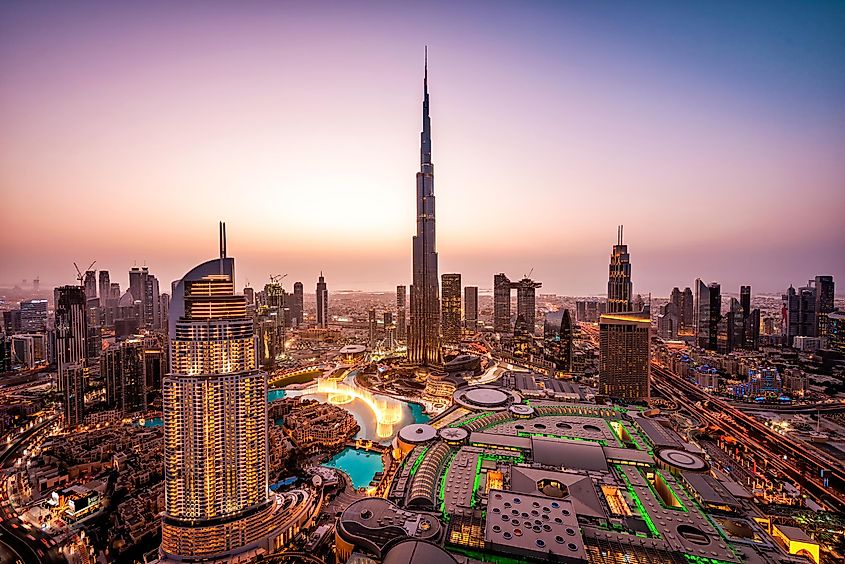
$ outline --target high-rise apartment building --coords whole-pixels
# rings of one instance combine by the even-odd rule
[[[292,325],[297,327],[303,324],[304,320],[304,301],[303,286],[302,282],[295,282],[293,286],[293,298],[291,308],[291,317],[293,322]]]
[[[231,558],[239,553],[259,548],[272,552],[280,547],[281,538],[278,524],[287,510],[282,503],[276,503],[268,488],[267,374],[257,369],[253,321],[247,313],[245,296],[235,294],[234,259],[226,256],[224,228],[221,223],[221,257],[202,263],[189,272],[175,285],[169,319],[171,368],[163,383],[165,506],[162,521],[162,554],[167,558],[192,561]]]
[[[443,274],[441,277],[441,300],[442,322],[442,334],[444,343],[449,345],[456,346],[460,343],[461,335],[461,274]]]
[[[407,339],[406,305],[406,287],[403,285],[398,285],[396,290],[397,306],[397,319],[396,323],[397,327],[397,340],[401,343],[405,343]]]
[[[79,362],[63,366],[63,370],[60,374],[60,378],[64,378],[63,393],[63,404],[64,426],[68,429],[73,429],[83,423],[85,415],[85,393],[87,381],[89,377],[90,368],[86,366],[84,362]],[[80,290],[85,291],[80,286]]]
[[[31,299],[20,302],[20,331],[31,333],[46,331],[48,314],[47,309],[47,299]]]
[[[58,386],[59,392],[65,390],[67,368],[71,365],[80,364],[84,365],[88,355],[88,329],[85,292],[82,286],[63,286],[56,289],[55,319],[56,341],[56,359],[58,371]]]
[[[145,348],[142,339],[129,339],[113,345],[106,349],[100,356],[100,369],[101,377],[106,381],[106,396],[107,404],[124,414],[143,410],[146,406]]]
[[[509,333],[511,330],[511,290],[512,284],[508,277],[503,273],[494,275],[493,291],[494,289],[494,331],[500,333]]]
[[[316,288],[316,300],[317,304],[316,309],[316,326],[322,328],[328,327],[328,318],[329,320],[328,309],[329,299],[327,287],[322,271],[321,271]]]
[[[617,244],[613,246],[610,260],[607,299],[607,312],[612,313],[632,311],[632,296],[631,265],[627,245],[623,244],[623,225],[618,227],[618,239]]]
[[[721,296],[720,285],[715,282],[707,285],[700,279],[696,279],[694,318],[696,344],[701,348],[714,351],[718,350],[718,330],[721,317]]]
[[[441,360],[440,339],[440,306],[438,268],[438,256],[436,251],[435,224],[434,168],[432,158],[431,125],[429,111],[429,95],[427,85],[427,56],[424,77],[424,90],[420,158],[420,170],[416,176],[416,232],[412,240],[413,257],[412,280],[410,291],[410,319],[409,328],[408,359],[412,364],[426,366],[439,364]]]
[[[606,396],[628,400],[648,399],[650,395],[650,333],[651,321],[647,312],[620,312],[603,314],[600,318],[600,349],[599,394]]]
[[[829,314],[835,310],[834,299],[835,286],[833,276],[825,275],[820,275],[815,277],[814,284],[816,291],[816,305],[817,329],[816,333],[819,338],[826,338],[828,335],[828,320]]]
[[[470,331],[476,331],[478,328],[478,286],[466,286],[464,289],[464,326]]]
[[[817,288],[810,285],[796,289],[790,285],[786,294],[782,295],[783,303],[782,315],[784,344],[791,347],[796,336],[816,337],[818,325],[816,309],[817,299]]]

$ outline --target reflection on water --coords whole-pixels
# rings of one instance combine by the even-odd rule
[[[342,381],[321,380],[306,388],[298,390],[287,390],[287,397],[302,397],[342,406],[354,416],[360,428],[355,438],[369,440],[387,444],[403,426],[411,423],[428,421],[428,416],[422,412],[422,408],[419,404],[403,402],[390,397],[374,393],[357,385],[354,380],[354,371]]]

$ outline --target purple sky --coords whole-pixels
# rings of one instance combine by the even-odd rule
[[[573,295],[605,292],[608,256],[620,222],[632,256],[635,292],[662,294],[701,278],[720,281],[727,293],[748,282],[759,292],[780,291],[820,273],[845,281],[845,4],[709,3],[682,7],[674,3],[502,3],[328,4],[267,2],[142,4],[5,2],[0,7],[0,186],[4,223],[0,259],[0,285],[40,276],[44,287],[74,280],[73,260],[84,266],[94,259],[125,287],[128,267],[146,262],[165,284],[216,253],[216,221],[227,220],[230,255],[236,256],[240,284],[264,285],[269,274],[284,273],[312,288],[322,268],[331,288],[387,289],[410,280],[415,174],[418,168],[423,44],[429,44],[440,271],[463,273],[464,283],[490,288],[494,272],[517,278],[531,269],[546,291]]]

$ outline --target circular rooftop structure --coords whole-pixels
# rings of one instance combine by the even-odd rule
[[[385,555],[383,561],[384,564],[458,564],[453,556],[440,547],[430,542],[412,539],[407,539],[397,543],[390,548]]]
[[[362,345],[351,344],[343,347],[339,352],[340,354],[351,355],[355,355],[364,353],[366,351],[366,347]]]
[[[411,424],[404,427],[400,430],[398,436],[401,441],[407,444],[421,444],[432,440],[437,437],[437,431],[432,425],[418,423],[416,424]]]
[[[482,385],[457,390],[453,396],[453,400],[460,405],[466,408],[473,410],[499,411],[507,409],[510,405],[521,401],[519,395],[514,392],[491,385]]]
[[[507,409],[511,414],[518,418],[528,418],[533,416],[535,412],[531,406],[524,404],[513,404]]]
[[[661,450],[656,453],[656,458],[667,466],[685,471],[705,471],[709,466],[705,460],[696,454],[677,449],[670,448]]]
[[[458,443],[466,441],[469,437],[469,431],[462,427],[445,427],[439,431],[440,438],[449,443]]]

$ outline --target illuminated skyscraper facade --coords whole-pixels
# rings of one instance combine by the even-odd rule
[[[627,245],[623,244],[623,227],[619,226],[617,244],[613,246],[610,260],[607,299],[607,313],[627,312],[632,311],[632,290],[630,257],[628,253]]]
[[[461,335],[461,274],[443,274],[441,278],[442,294],[441,308],[442,312],[442,334],[444,343],[451,345],[456,346],[460,343]]]
[[[602,314],[599,321],[600,331],[600,351],[599,394],[606,396],[628,400],[649,399],[650,369],[650,333],[651,321],[648,312],[627,312],[629,313]]]
[[[316,327],[325,328],[328,326],[328,293],[326,281],[321,270],[316,289]]]
[[[397,330],[397,340],[401,343],[405,343],[407,338],[406,331],[407,333],[406,310],[406,287],[403,285],[399,285],[396,292],[397,302],[397,318],[396,322]]]
[[[171,370],[162,383],[165,460],[165,510],[162,522],[162,552],[165,557],[178,560],[223,559],[260,546],[270,551],[278,548],[277,521],[281,510],[268,490],[267,432],[267,374],[256,368],[256,346],[252,320],[247,313],[245,296],[235,294],[234,259],[226,257],[224,229],[221,225],[221,257],[196,266],[175,285],[169,319]]]
[[[813,282],[816,290],[816,304],[815,309],[816,313],[817,325],[816,333],[818,337],[825,338],[828,336],[828,315],[835,310],[834,301],[834,296],[835,288],[833,276],[825,275],[821,276],[816,276]]]
[[[413,240],[413,282],[410,289],[410,330],[408,350],[408,359],[413,364],[426,366],[439,364],[441,360],[440,349],[440,310],[438,268],[438,260],[435,241],[435,216],[434,171],[432,160],[431,126],[429,112],[429,96],[427,86],[427,60],[424,75],[423,124],[421,135],[421,167],[416,176],[416,200],[417,230]]]
[[[72,365],[85,362],[88,354],[88,329],[85,292],[83,286],[63,286],[55,289],[55,300],[56,357],[58,373],[58,391],[64,391],[67,386],[67,368]]]

